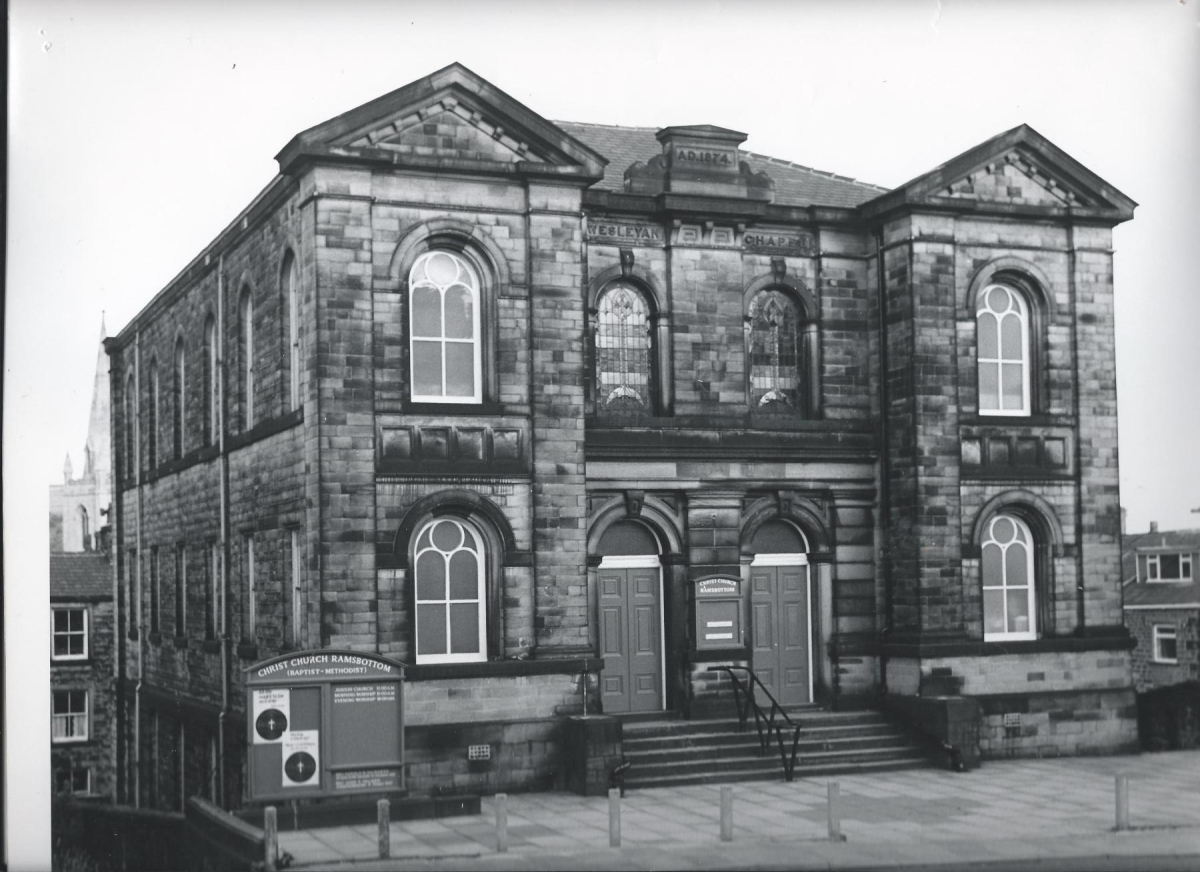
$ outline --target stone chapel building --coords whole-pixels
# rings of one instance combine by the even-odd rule
[[[695,718],[733,706],[710,664],[749,665],[783,704],[854,708],[949,692],[976,700],[983,756],[1116,751],[1137,743],[1128,636],[1122,623],[1112,228],[1132,217],[1135,203],[1026,125],[1006,131],[891,191],[744,150],[745,134],[711,125],[633,128],[549,121],[457,63],[297,135],[278,153],[279,175],[106,346],[111,360],[119,675],[119,790],[124,801],[175,809],[193,793],[236,807],[243,794],[245,667],[290,649],[340,648],[379,653],[405,663],[410,788],[433,792],[512,790],[554,784],[563,764],[562,722],[570,714],[664,712]],[[467,742],[493,745],[488,767],[467,760]]]

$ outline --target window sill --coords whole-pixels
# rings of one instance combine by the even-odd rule
[[[243,641],[236,644],[236,652],[239,657],[243,659],[249,659],[254,660],[258,659],[258,647],[256,643],[246,642]]]
[[[220,641],[216,639],[206,639],[200,642],[200,646],[201,650],[206,653],[219,653],[221,645]]]
[[[423,401],[408,401],[403,404],[402,412],[414,414],[459,415],[483,416],[502,415],[506,413],[505,406],[501,403],[487,401],[477,402],[440,402],[421,400]]]
[[[58,658],[51,656],[51,666],[88,666],[92,665],[93,661],[91,657],[64,658]]]
[[[498,677],[520,677],[537,675],[560,674],[599,673],[603,668],[603,659],[589,658],[530,660],[508,660],[461,663],[404,665],[404,681],[414,681]]]
[[[86,744],[90,741],[90,737],[71,738],[51,738],[52,745],[82,745]]]
[[[128,630],[127,636],[128,640],[133,641],[138,641],[139,637],[139,630],[135,627]]]
[[[162,636],[160,632],[156,631],[151,631],[148,635],[148,641],[152,644],[156,645],[160,645],[162,641]]]
[[[189,641],[186,636],[177,635],[173,637],[174,644],[177,649],[185,649],[188,647]]]

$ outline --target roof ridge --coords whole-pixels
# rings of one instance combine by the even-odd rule
[[[891,191],[891,189],[851,177],[838,174],[828,171],[821,170],[784,159],[747,150],[742,150],[743,156],[754,157],[785,166],[835,180],[848,182],[883,192]]]
[[[550,119],[552,124],[569,124],[579,126],[624,130],[632,130],[656,132],[662,128],[657,127],[637,126],[609,124],[605,124],[593,122],[585,122],[560,119]]]

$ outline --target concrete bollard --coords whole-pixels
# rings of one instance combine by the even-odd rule
[[[274,872],[277,868],[278,846],[277,813],[276,806],[267,806],[264,810],[264,872]]]
[[[499,792],[495,797],[496,852],[506,853],[509,847],[508,828],[507,795]]]
[[[390,859],[390,802],[386,798],[377,800],[378,853],[380,859]]]
[[[838,842],[845,841],[845,837],[841,832],[840,809],[840,787],[839,782],[827,782],[827,811],[828,833],[829,840]]]
[[[1116,831],[1124,831],[1129,829],[1129,784],[1127,775],[1122,774],[1115,777],[1116,796]]]
[[[723,785],[720,789],[720,841],[731,841],[733,837],[733,787]]]
[[[612,788],[608,791],[609,831],[609,839],[610,847],[621,847],[620,797],[620,788]]]

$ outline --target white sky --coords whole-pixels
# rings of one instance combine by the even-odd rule
[[[1193,271],[1200,228],[1200,31],[1199,0],[1030,3],[1018,2],[625,3],[299,2],[61,2],[10,0],[8,263],[5,336],[4,483],[7,590],[14,591],[13,558],[22,559],[34,636],[44,616],[46,485],[59,480],[66,452],[80,470],[102,309],[111,335],[125,325],[277,172],[273,157],[293,134],[458,60],[547,118],[646,126],[710,123],[747,131],[751,150],[892,187],[994,135],[1025,121],[1140,204],[1134,221],[1115,230],[1122,501],[1134,532],[1156,519],[1164,530],[1200,524],[1200,413],[1200,289]],[[23,620],[14,600],[7,610],[12,622]]]

